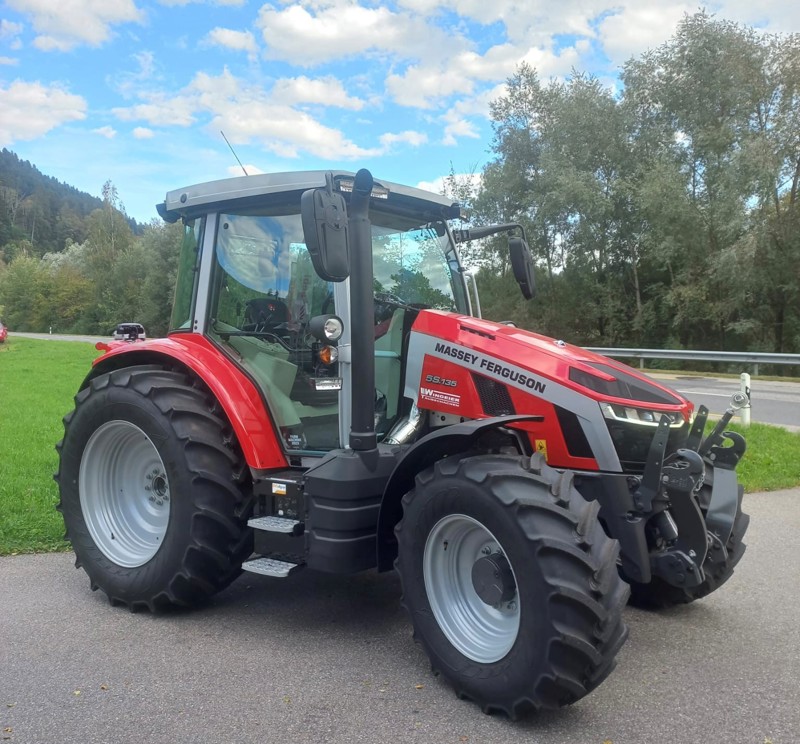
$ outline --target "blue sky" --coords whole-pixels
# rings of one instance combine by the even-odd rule
[[[479,172],[492,155],[488,102],[503,94],[503,83],[523,59],[537,68],[543,79],[567,76],[572,68],[591,72],[613,85],[618,67],[626,59],[668,39],[682,15],[698,6],[672,0],[547,0],[395,0],[389,3],[360,0],[249,1],[245,0],[0,0],[0,143],[48,174],[97,196],[105,180],[112,179],[129,214],[142,222],[155,218],[154,206],[168,189],[242,173],[219,132],[223,130],[249,172],[369,167],[377,177],[437,189],[452,165],[457,173]],[[705,5],[719,16],[769,31],[800,32],[800,3],[783,0],[729,0]]]

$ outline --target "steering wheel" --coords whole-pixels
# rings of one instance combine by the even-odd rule
[[[330,312],[333,308],[334,298],[334,294],[331,290],[327,295],[321,306],[321,314],[324,315],[330,314]]]

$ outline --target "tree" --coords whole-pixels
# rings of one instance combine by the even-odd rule
[[[800,200],[800,35],[769,36],[701,12],[683,18],[673,39],[623,66],[624,92],[617,96],[592,77],[574,72],[567,81],[542,83],[533,69],[524,63],[507,82],[506,94],[491,104],[494,160],[483,170],[481,188],[474,200],[476,216],[483,223],[520,221],[539,264],[541,295],[525,312],[528,324],[582,343],[754,348],[797,349],[800,320]],[[489,291],[483,308],[488,316],[504,316],[510,309],[504,296],[507,266],[500,242],[486,241],[481,282]],[[499,277],[498,292],[488,273]]]

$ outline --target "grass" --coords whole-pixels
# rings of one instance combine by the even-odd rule
[[[57,456],[54,445],[63,435],[62,417],[73,408],[73,397],[90,368],[91,361],[100,353],[89,343],[52,341],[10,337],[0,347],[0,555],[18,552],[65,550],[63,521],[55,509],[58,498],[57,488],[52,476],[57,468]]]
[[[63,539],[63,521],[54,508],[58,501],[57,486],[51,477],[57,468],[57,455],[53,446],[63,435],[62,417],[72,409],[74,395],[98,353],[91,344],[10,337],[5,344],[0,344],[0,555],[28,552],[65,550],[69,546]],[[767,491],[800,485],[800,434],[762,424],[754,424],[746,431],[732,424],[729,429],[745,432],[748,444],[747,452],[737,470],[746,491]]]
[[[767,491],[794,487],[800,485],[800,432],[790,432],[778,427],[754,423],[748,428],[732,423],[726,429],[744,434],[747,442],[747,451],[737,467],[737,475],[746,492]],[[709,428],[713,428],[713,422],[709,422]]]

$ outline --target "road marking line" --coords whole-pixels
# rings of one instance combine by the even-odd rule
[[[717,397],[723,397],[730,398],[730,394],[714,393],[709,392],[700,390],[679,390],[678,392],[682,394],[688,394],[705,395]]]

